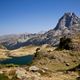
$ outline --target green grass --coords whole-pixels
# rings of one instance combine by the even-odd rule
[[[10,80],[8,77],[3,74],[0,74],[0,80]]]

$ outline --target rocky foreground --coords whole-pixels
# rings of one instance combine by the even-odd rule
[[[22,65],[12,64],[0,65],[0,80],[79,80],[78,78],[80,77],[79,72],[80,71],[76,68],[74,68],[80,64],[80,53],[79,51],[65,50],[56,50],[56,47],[51,47],[50,45],[44,44],[46,45],[40,46],[38,47],[34,54],[38,53],[37,54],[37,56],[35,56],[31,64]]]
[[[8,77],[7,78],[7,79],[4,80],[76,80],[77,76],[78,78],[79,76],[77,72],[67,72],[69,73],[61,72],[53,72],[53,73],[49,71],[48,72],[48,68],[44,69],[41,69],[35,66],[32,66],[28,68],[26,67],[22,68],[24,67],[16,67],[8,68],[4,68],[0,70],[0,75],[3,74]],[[33,67],[32,68],[32,69],[29,68]],[[3,80],[5,79],[0,79]]]

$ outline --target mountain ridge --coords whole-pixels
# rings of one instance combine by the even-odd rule
[[[21,36],[21,34],[18,38],[17,36],[17,40],[15,37],[15,39],[13,38],[10,40],[6,41],[6,39],[3,43],[2,41],[2,46],[3,44],[6,48],[7,46],[7,49],[16,49],[24,46],[31,45],[38,45],[49,44],[53,46],[58,45],[59,44],[59,40],[61,36],[66,36],[64,35],[69,36],[70,36],[76,33],[77,31],[77,33],[80,32],[80,18],[75,15],[77,14],[69,12],[68,13],[64,13],[64,14],[59,20],[55,28],[48,31],[42,34],[26,34],[28,35],[24,34]]]

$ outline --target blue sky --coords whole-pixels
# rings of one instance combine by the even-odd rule
[[[58,21],[59,18],[66,12],[75,12],[79,17],[80,15],[80,0],[0,0],[0,35],[10,34],[19,33],[23,33],[27,32],[29,33],[33,33],[41,31],[46,31],[50,29],[53,29],[56,25]]]

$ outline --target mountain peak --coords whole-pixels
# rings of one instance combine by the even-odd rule
[[[75,16],[77,15],[73,12],[68,12],[63,14],[65,15],[63,16],[71,16],[75,15]]]
[[[61,30],[66,29],[64,28],[70,29],[72,26],[80,24],[80,18],[76,16],[76,14],[72,12],[73,13],[70,12],[66,12],[68,13],[64,13],[64,15],[60,18],[58,23],[56,27],[55,26],[55,30],[59,30],[57,29]]]

